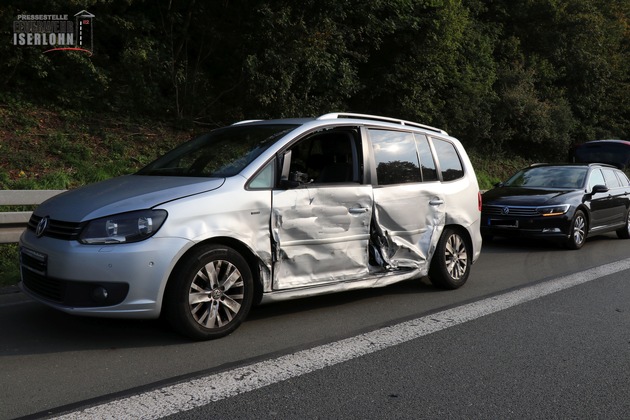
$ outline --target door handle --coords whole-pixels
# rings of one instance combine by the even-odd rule
[[[350,214],[360,214],[368,212],[368,208],[359,207],[357,208],[350,208],[349,211]]]
[[[444,201],[440,199],[434,199],[429,201],[429,204],[433,206],[436,206],[444,204]]]

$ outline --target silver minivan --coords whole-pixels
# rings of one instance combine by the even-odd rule
[[[369,287],[379,287],[426,275],[437,288],[456,289],[464,284],[481,249],[479,188],[473,168],[460,142],[439,129],[403,120],[358,114],[336,113],[309,119],[258,120],[238,122],[184,143],[134,174],[108,180],[57,195],[38,206],[20,240],[21,289],[36,300],[71,314],[110,317],[143,318],[165,317],[176,330],[197,340],[225,336],[237,328],[255,304]]]

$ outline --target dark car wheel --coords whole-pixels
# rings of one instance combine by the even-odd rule
[[[457,230],[450,228],[445,228],[443,233],[438,243],[430,266],[429,275],[431,283],[437,287],[448,289],[456,289],[464,285],[470,273],[470,267],[472,259],[470,246],[468,242]]]
[[[185,258],[174,271],[168,285],[164,300],[166,318],[176,330],[194,339],[204,340],[222,337],[231,333],[241,324],[251,308],[254,294],[253,278],[249,266],[244,258],[232,248],[220,245],[212,245],[201,248]]]
[[[625,239],[630,239],[630,209],[626,214],[626,219],[625,225],[624,227],[617,230],[616,233],[618,237],[618,238]]]
[[[566,242],[567,248],[576,250],[581,248],[584,244],[588,230],[588,224],[586,218],[584,214],[581,210],[577,210],[571,223],[570,230],[570,234]]]

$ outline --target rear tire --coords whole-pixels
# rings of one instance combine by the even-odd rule
[[[429,279],[434,286],[445,289],[453,290],[463,286],[466,282],[469,275],[472,262],[471,253],[471,248],[468,241],[454,228],[445,228],[439,241],[432,259],[429,271]]]
[[[191,338],[198,340],[205,340],[223,337],[234,331],[246,317],[252,305],[254,294],[253,277],[249,266],[244,258],[232,248],[221,245],[209,245],[201,248],[186,256],[174,271],[169,282],[164,299],[165,317],[174,329]]]

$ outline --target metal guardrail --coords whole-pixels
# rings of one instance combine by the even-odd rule
[[[18,242],[20,236],[26,227],[32,212],[30,211],[10,211],[8,212],[0,212],[0,243],[13,243]],[[63,190],[0,190],[0,206],[38,205],[47,199],[65,191]]]

